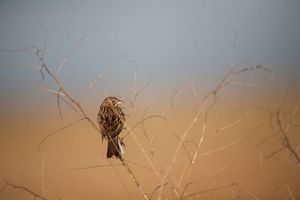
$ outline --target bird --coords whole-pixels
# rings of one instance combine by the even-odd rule
[[[109,97],[104,98],[100,106],[99,111],[97,115],[97,120],[102,136],[102,141],[104,138],[108,140],[107,153],[107,158],[111,158],[114,156],[118,159],[122,160],[122,156],[124,155],[124,151],[122,147],[124,144],[121,138],[119,138],[119,134],[120,134],[124,127],[125,117],[125,115],[120,106],[123,102],[123,101],[116,97],[112,96],[107,96]]]

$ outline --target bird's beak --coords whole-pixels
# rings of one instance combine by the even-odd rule
[[[118,105],[119,105],[123,103],[123,102],[124,101],[120,100],[115,104]]]

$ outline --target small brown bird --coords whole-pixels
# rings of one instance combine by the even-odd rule
[[[123,101],[122,101],[116,97],[112,96],[109,96],[104,99],[100,106],[100,108],[97,117],[97,121],[102,135],[102,139],[105,138],[108,140],[107,157],[107,158],[111,158],[113,156],[122,160],[122,156],[124,153],[124,151],[122,147],[123,143],[119,137],[119,135],[123,129],[124,126],[125,116],[122,110],[119,106]]]

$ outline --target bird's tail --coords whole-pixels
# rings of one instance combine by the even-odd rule
[[[124,156],[124,151],[121,144],[119,137],[118,136],[112,139],[108,139],[107,157],[108,158],[110,158],[114,156],[119,159],[122,159],[123,154]]]

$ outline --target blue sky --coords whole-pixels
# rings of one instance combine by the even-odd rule
[[[163,90],[167,88],[177,89],[190,80],[198,86],[217,82],[229,67],[233,53],[234,34],[237,30],[237,46],[235,55],[237,62],[246,61],[252,63],[270,64],[288,69],[292,65],[300,65],[300,2],[296,0],[221,0],[194,0],[182,1],[176,0],[144,1],[140,0],[132,1],[70,1],[66,0],[56,1],[41,1],[33,0],[21,1],[12,0],[0,2],[0,48],[10,49],[42,44],[44,35],[38,23],[42,24],[46,28],[48,35],[48,47],[46,57],[47,64],[55,70],[69,50],[82,36],[86,35],[86,39],[70,59],[62,73],[62,77],[66,84],[78,87],[87,85],[97,74],[105,71],[105,66],[126,55],[108,74],[108,78],[102,80],[106,90],[116,90],[111,93],[118,93],[118,88],[130,83],[135,66],[131,63],[132,59],[139,63],[139,80],[143,83],[154,75],[156,87]],[[0,52],[1,64],[14,63],[32,63],[36,62],[31,56],[18,54],[12,55]],[[37,79],[36,72],[33,76],[29,75],[25,78]],[[2,88],[6,80],[1,77]],[[298,72],[298,68],[293,67],[292,71]]]

